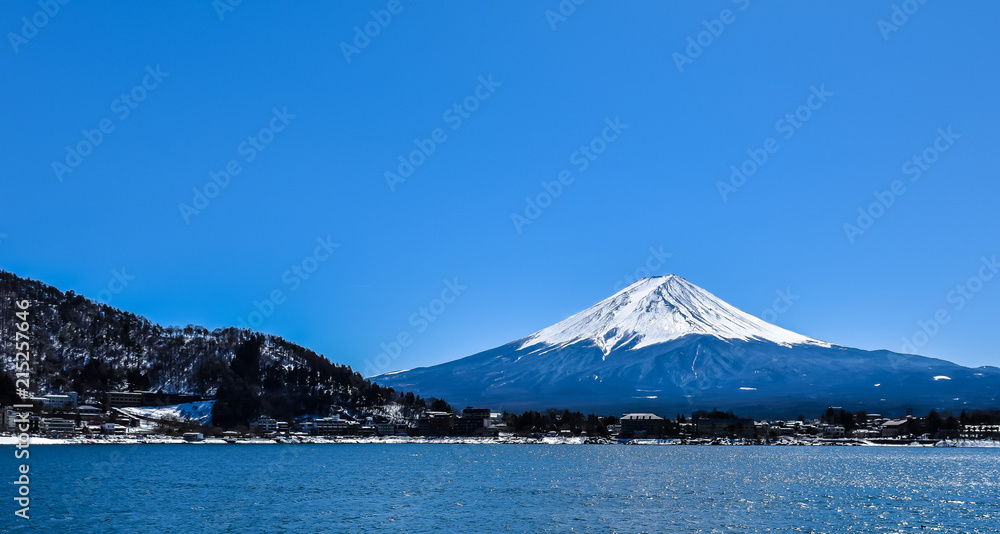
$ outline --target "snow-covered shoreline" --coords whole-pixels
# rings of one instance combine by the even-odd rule
[[[228,442],[219,438],[206,438],[200,441],[187,441],[178,437],[161,436],[133,437],[113,436],[115,437],[58,439],[38,437],[31,437],[30,445],[136,445],[159,444],[224,445],[323,444],[493,444],[551,444],[580,445],[590,443],[615,443],[609,440],[591,440],[581,437],[560,438],[556,437],[535,438],[521,437],[494,438],[454,437],[299,437],[272,439],[259,438],[247,439],[239,439],[234,442]],[[17,437],[0,436],[0,446],[18,444]]]
[[[949,447],[972,448],[1000,448],[1000,441],[990,440],[944,440],[934,445],[937,447]]]
[[[699,440],[653,439],[620,440],[601,438],[573,437],[543,437],[539,438],[514,436],[494,438],[472,437],[406,437],[400,436],[378,437],[326,437],[294,436],[290,438],[268,439],[258,438],[237,440],[231,443],[219,438],[207,438],[201,441],[190,442],[178,437],[162,436],[135,437],[131,436],[109,436],[97,438],[80,438],[58,439],[39,437],[31,437],[30,445],[137,445],[160,444],[217,445],[243,445],[310,444],[314,445],[357,444],[450,444],[473,445],[529,444],[548,445],[576,445],[595,444],[618,445],[671,446],[685,445],[698,446],[710,445],[717,446],[858,446],[873,447],[1000,448],[1000,441],[986,440],[945,440],[934,443],[921,444],[914,441],[903,440],[898,443],[876,443],[864,440],[783,440],[767,443],[738,440]],[[19,443],[15,436],[0,436],[0,446],[11,446]]]

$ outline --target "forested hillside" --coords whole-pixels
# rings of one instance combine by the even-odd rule
[[[240,425],[259,413],[286,418],[301,414],[326,414],[331,406],[374,406],[398,401],[422,407],[422,400],[367,381],[348,366],[339,365],[310,350],[277,337],[234,328],[208,330],[199,326],[163,327],[144,318],[32,280],[0,270],[0,345],[4,375],[0,379],[0,402],[14,402],[14,302],[27,298],[31,303],[29,321],[31,328],[31,394],[77,391],[82,401],[101,403],[105,391],[146,390],[214,396],[218,399],[213,416],[216,426]]]

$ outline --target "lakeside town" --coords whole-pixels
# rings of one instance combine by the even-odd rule
[[[367,378],[349,367],[281,338],[244,329],[158,326],[145,318],[0,270],[0,293],[30,297],[36,356],[20,374],[31,376],[0,379],[0,443],[341,443],[341,442],[682,443],[682,444],[993,445],[1000,438],[1000,411],[972,410],[993,407],[995,402],[951,404],[907,394],[915,406],[969,406],[968,411],[915,413],[896,400],[891,413],[871,408],[871,413],[856,410],[880,405],[829,393],[804,412],[785,412],[783,419],[751,418],[755,414],[720,411],[713,406],[691,406],[692,413],[631,413],[623,410],[651,411],[620,400],[623,411],[584,415],[573,406],[594,406],[573,395],[534,402],[571,408],[516,413],[498,399],[495,404],[452,407],[444,398],[426,397]],[[648,278],[643,282],[668,294],[703,295],[705,302],[721,308],[724,304],[677,277]],[[933,374],[933,384],[950,385],[958,375]],[[13,308],[0,309],[13,322]],[[721,410],[731,409],[725,400],[717,401]]]
[[[76,392],[34,396],[22,407],[3,406],[0,424],[0,443],[30,440],[35,444],[168,443],[543,443],[591,444],[608,443],[642,444],[944,446],[1000,447],[1000,413],[979,411],[957,414],[932,411],[923,416],[905,415],[892,417],[879,413],[851,412],[833,406],[815,418],[800,417],[790,420],[757,420],[717,410],[667,417],[651,413],[627,413],[620,416],[584,415],[566,410],[530,411],[519,415],[494,411],[487,407],[468,407],[457,411],[441,401],[428,409],[412,413],[397,405],[362,408],[333,407],[325,416],[304,417],[285,422],[261,413],[243,425],[225,429],[210,425],[214,399],[191,395],[144,391],[107,391],[103,399],[88,397],[83,403]]]

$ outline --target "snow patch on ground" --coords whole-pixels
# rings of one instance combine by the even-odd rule
[[[1000,448],[1000,441],[988,440],[945,440],[935,444],[936,447],[951,447],[974,448]]]
[[[192,421],[208,427],[211,423],[212,411],[215,401],[209,400],[181,404],[156,407],[135,407],[121,408],[122,412],[141,418],[162,421]]]

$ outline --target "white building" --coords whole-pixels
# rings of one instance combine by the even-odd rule
[[[350,433],[352,429],[358,427],[358,423],[339,418],[339,415],[335,415],[327,418],[318,418],[313,421],[315,428],[315,433],[323,435],[337,435]]]
[[[2,427],[2,431],[7,432],[14,433],[15,427],[15,417],[18,412],[12,408],[8,407],[4,407],[3,410],[0,423],[0,427]]]
[[[665,420],[663,418],[651,413],[631,413],[621,416],[620,422],[622,435],[635,436],[658,435],[663,429]]]
[[[830,425],[823,428],[823,438],[838,439],[845,437],[845,430],[843,426]]]
[[[75,392],[70,392],[66,394],[48,394],[42,397],[45,409],[52,410],[65,410],[69,411],[77,409],[77,404],[78,394]]]
[[[87,405],[79,405],[77,411],[78,414],[82,417],[92,417],[101,415],[103,413],[101,409],[95,406]]]
[[[113,423],[103,423],[101,426],[102,433],[106,434],[119,435],[126,433],[126,428],[125,426]]]
[[[75,421],[69,419],[59,418],[45,418],[43,421],[43,430],[46,435],[50,435],[67,436],[75,433]]]
[[[882,425],[881,433],[883,437],[899,437],[905,433],[911,416],[908,416],[904,419],[890,420]]]

